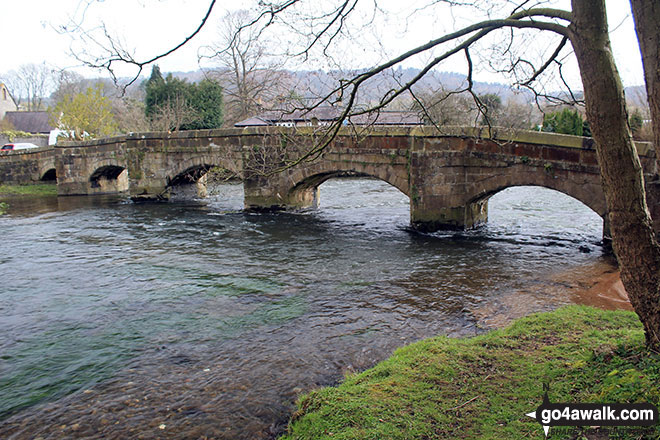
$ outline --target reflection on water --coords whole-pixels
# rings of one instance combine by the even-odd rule
[[[269,438],[281,432],[297,395],[312,388],[337,382],[345,371],[365,369],[386,357],[398,346],[435,334],[471,335],[516,316],[576,301],[570,282],[561,287],[563,274],[610,263],[599,248],[602,220],[578,202],[554,192],[528,188],[506,190],[491,199],[489,225],[477,231],[423,235],[410,232],[408,198],[382,182],[365,179],[330,180],[321,187],[321,209],[302,213],[252,214],[242,213],[242,189],[238,184],[218,187],[205,203],[134,204],[119,198],[46,198],[10,202],[10,215],[0,218],[4,238],[0,244],[0,335],[0,438],[129,438],[139,434],[144,438]]]

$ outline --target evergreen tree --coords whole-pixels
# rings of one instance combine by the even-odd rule
[[[223,121],[223,89],[217,82],[209,79],[205,79],[196,84],[192,84],[190,89],[189,104],[195,111],[197,117],[195,121],[185,125],[183,129],[204,129],[221,128]]]
[[[557,112],[548,113],[544,115],[543,122],[542,131],[549,132],[581,136],[584,134],[585,122],[580,114],[576,110],[564,109]]]
[[[590,125],[588,120],[584,120],[583,125],[583,131],[582,136],[588,137],[592,137],[592,135]]]
[[[158,99],[159,91],[165,83],[158,65],[154,65],[149,79],[146,83],[145,92],[146,90],[145,103],[145,114],[147,118],[151,118],[157,110],[159,104]]]

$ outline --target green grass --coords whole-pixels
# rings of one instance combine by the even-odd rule
[[[0,195],[25,195],[44,196],[57,195],[57,185],[50,183],[36,183],[38,184],[20,185],[16,185],[4,184],[0,185]]]
[[[640,322],[634,312],[606,311],[580,306],[568,306],[553,312],[533,315],[519,320],[507,328],[471,338],[459,339],[436,337],[399,349],[388,359],[362,373],[348,376],[342,385],[316,390],[300,398],[285,439],[374,439],[543,439],[542,426],[524,414],[535,410],[542,403],[543,383],[549,384],[551,402],[600,403],[648,402],[660,406],[660,355],[646,351]],[[561,433],[553,427],[548,438],[585,438]],[[655,431],[645,438],[660,438],[660,426]]]
[[[0,215],[2,215],[6,214],[7,211],[9,206],[7,203],[1,202],[0,203]]]

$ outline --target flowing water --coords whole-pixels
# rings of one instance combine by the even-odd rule
[[[299,213],[249,214],[241,212],[242,186],[222,185],[203,203],[136,204],[114,197],[11,199],[9,215],[0,217],[0,439],[67,438],[202,438],[247,439],[272,438],[282,432],[299,393],[338,382],[345,373],[363,369],[387,357],[397,347],[436,334],[468,336],[512,318],[575,301],[561,275],[610,262],[600,247],[602,220],[579,202],[552,191],[535,188],[507,189],[491,199],[489,225],[474,232],[421,235],[409,230],[409,199],[385,183],[366,179],[339,179],[326,182],[321,189],[321,209]]]

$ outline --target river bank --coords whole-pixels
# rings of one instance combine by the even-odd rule
[[[0,184],[0,198],[4,198],[8,196],[50,196],[57,195],[57,185],[54,183],[36,183],[34,184],[22,185],[4,184]]]
[[[11,202],[16,201],[20,204],[24,204],[26,200],[38,198],[53,197],[57,195],[57,186],[53,183],[37,183],[39,184],[20,185],[0,184],[0,215],[6,215],[10,210]]]
[[[628,311],[607,311],[585,306],[566,306],[555,311],[536,314],[516,320],[511,326],[471,338],[434,337],[398,349],[391,357],[365,372],[348,376],[340,386],[318,389],[302,397],[292,419],[286,440],[333,438],[350,439],[504,439],[543,438],[543,428],[526,414],[535,410],[543,400],[543,383],[550,386],[550,402],[597,403],[649,402],[660,405],[660,355],[645,351],[643,332],[635,314]],[[591,429],[583,431],[552,428],[548,438],[609,438]],[[659,438],[660,427],[656,427],[645,433],[631,432],[619,438]]]

